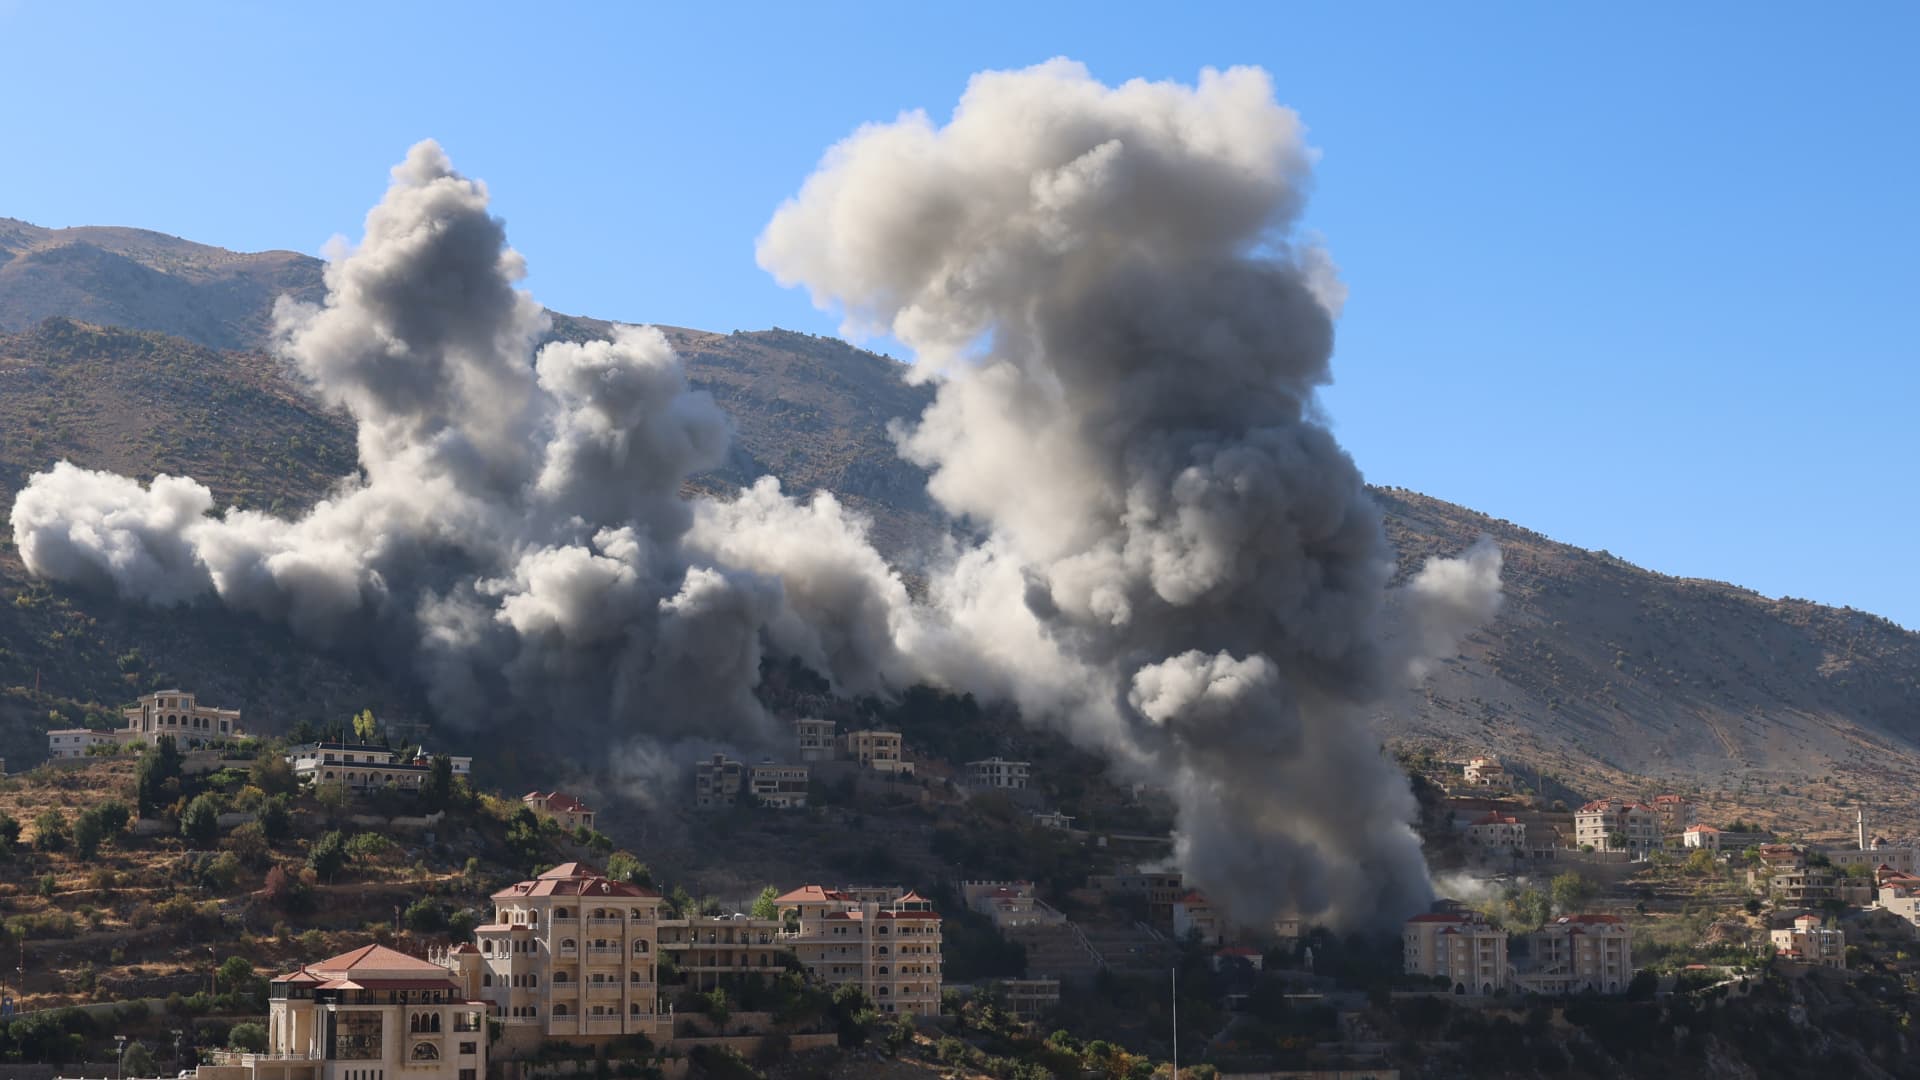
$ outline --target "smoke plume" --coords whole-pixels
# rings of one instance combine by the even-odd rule
[[[147,484],[62,463],[32,478],[13,506],[14,537],[30,572],[168,606],[208,597],[332,645],[377,641],[417,673],[443,722],[476,725],[534,718],[544,740],[631,778],[668,777],[710,747],[771,748],[777,732],[754,695],[763,654],[799,658],[845,692],[893,692],[922,680],[1006,701],[1104,755],[1119,776],[1168,789],[1178,805],[1177,861],[1232,916],[1250,926],[1285,913],[1346,927],[1396,920],[1431,897],[1406,780],[1380,752],[1366,709],[1446,655],[1499,604],[1499,552],[1489,544],[1428,566],[1394,589],[1394,560],[1358,470],[1317,417],[1343,290],[1325,253],[1292,240],[1313,158],[1259,70],[1206,71],[1197,84],[1099,84],[1074,63],[977,76],[945,126],[916,113],[863,129],[834,149],[760,238],[761,265],[845,313],[851,327],[892,332],[938,391],[926,414],[895,425],[899,453],[930,470],[930,493],[974,537],[927,556],[925,596],[917,601],[868,540],[867,523],[826,493],[796,501],[768,477],[724,500],[682,498],[682,481],[724,461],[729,427],[656,330],[622,327],[607,341],[538,345],[548,327],[481,184],[460,175],[431,141],[412,148],[356,246],[330,262],[324,303],[276,308],[280,349],[321,399],[346,410],[357,424],[359,469],[301,518],[225,509],[195,480],[162,476]]]
[[[837,146],[763,233],[761,265],[846,314],[850,330],[885,330],[910,347],[938,397],[919,421],[896,430],[901,453],[931,470],[930,493],[953,515],[977,524],[989,539],[949,564],[931,589],[945,626],[973,647],[921,653],[947,681],[1004,693],[1112,759],[1123,773],[1170,788],[1179,806],[1178,862],[1229,913],[1250,925],[1287,912],[1352,926],[1399,918],[1431,896],[1406,780],[1381,753],[1363,709],[1418,675],[1499,603],[1499,552],[1488,543],[1459,563],[1438,560],[1392,591],[1394,560],[1358,469],[1316,418],[1315,389],[1327,383],[1340,288],[1327,256],[1292,239],[1313,161],[1295,114],[1277,105],[1262,71],[1205,72],[1195,87],[1135,81],[1111,89],[1059,59],[1028,70],[977,75],[945,126],[919,113],[863,129]]]

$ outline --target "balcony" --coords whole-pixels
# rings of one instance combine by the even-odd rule
[[[558,959],[577,959],[579,955],[579,951],[577,947],[556,947],[553,951],[553,955]]]
[[[623,928],[626,924],[626,920],[622,918],[606,917],[594,917],[586,919],[589,928],[597,931],[608,930],[617,930]]]
[[[589,983],[587,996],[591,999],[619,999],[622,995],[622,984],[615,982],[604,982],[600,983]]]
[[[606,947],[589,947],[586,951],[588,962],[592,964],[619,964],[626,951],[620,947],[608,946]]]
[[[585,1020],[585,1030],[591,1033],[620,1033],[623,1029],[622,1018],[618,1016],[587,1016]]]

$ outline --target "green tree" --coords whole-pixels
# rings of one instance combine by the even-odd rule
[[[136,770],[136,800],[139,813],[143,818],[171,802],[178,787],[182,766],[182,757],[171,734],[158,737],[153,747],[142,755]]]
[[[1507,898],[1506,922],[1509,927],[1522,931],[1529,931],[1539,928],[1552,916],[1551,899],[1539,889],[1529,887],[1518,890]]]
[[[201,794],[188,803],[181,815],[181,835],[194,845],[203,846],[211,844],[218,834],[218,820],[220,809],[218,800],[210,794]]]
[[[363,862],[375,860],[388,853],[394,847],[388,837],[381,833],[364,831],[355,834],[348,840],[346,849],[349,856],[356,862]]]
[[[380,731],[378,723],[370,709],[356,714],[352,720],[352,729],[356,741],[363,743],[372,742]]]
[[[447,755],[441,754],[433,757],[421,794],[422,806],[430,813],[447,809],[452,802],[454,791],[454,777],[451,758]]]
[[[14,849],[17,845],[22,828],[20,822],[9,815],[0,812],[0,859],[10,858]]]
[[[135,1077],[151,1076],[155,1074],[155,1063],[152,1053],[143,1043],[136,1041],[127,1045],[121,1056],[120,1063],[120,1071],[123,1075]]]
[[[278,753],[263,752],[255,760],[250,770],[249,782],[268,795],[290,795],[298,787],[298,779],[286,757]]]
[[[330,884],[347,862],[346,837],[338,830],[328,832],[315,841],[308,853],[308,865],[320,877]]]
[[[336,816],[346,807],[350,794],[345,784],[336,781],[320,782],[315,788],[315,798],[319,805],[331,816]]]
[[[1594,895],[1594,887],[1587,879],[1575,872],[1569,871],[1552,878],[1550,889],[1554,907],[1563,914],[1580,912]]]
[[[772,885],[767,885],[760,893],[752,905],[751,914],[754,919],[771,920],[779,918],[779,910],[775,901],[780,894],[777,888]]]
[[[404,915],[406,925],[412,930],[419,933],[438,933],[446,927],[447,921],[445,909],[438,901],[424,897],[407,908]]]
[[[263,1053],[267,1047],[267,1032],[262,1024],[254,1022],[244,1022],[235,1025],[229,1032],[229,1046],[236,1050],[257,1053]]]
[[[218,970],[218,985],[224,988],[230,993],[242,992],[251,987],[255,977],[253,965],[244,957],[236,955],[227,957]]]
[[[35,818],[35,836],[33,845],[35,849],[44,852],[56,852],[64,850],[68,845],[70,839],[68,822],[63,812],[57,809],[49,809],[44,811]]]
[[[612,854],[607,863],[608,876],[613,880],[651,887],[652,879],[650,867],[628,851],[617,851]]]
[[[106,836],[105,828],[100,819],[89,810],[77,816],[72,832],[73,845],[76,853],[81,859],[92,860]]]
[[[292,818],[289,799],[286,794],[271,796],[262,806],[258,815],[258,824],[265,839],[272,843],[285,838],[291,830]]]

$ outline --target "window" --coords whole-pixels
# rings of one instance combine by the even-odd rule
[[[440,1058],[438,1048],[435,1044],[428,1042],[423,1042],[415,1045],[411,1052],[411,1059],[415,1061],[436,1061]]]
[[[465,1055],[471,1055],[477,1053],[477,1043],[473,1041],[464,1041],[459,1044],[459,1053]],[[463,1070],[463,1074],[468,1074],[472,1070]]]
[[[538,987],[538,977],[537,973],[528,975],[528,985],[531,987]]]
[[[483,975],[483,980],[482,985],[490,988],[493,984],[493,976],[491,972],[485,972]]]
[[[634,942],[633,951],[636,955],[645,955],[649,950],[648,943],[644,940],[638,940]]]

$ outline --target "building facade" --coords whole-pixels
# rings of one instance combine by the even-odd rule
[[[657,968],[660,895],[651,889],[606,878],[601,870],[585,863],[566,863],[493,894],[493,921],[476,928],[473,942],[437,954],[434,960],[460,978],[465,996],[485,1002],[515,1050],[549,1039],[589,1042],[640,1033],[656,1040],[671,1032],[658,1000]]]
[[[746,768],[743,763],[717,753],[707,760],[696,763],[694,781],[695,806],[704,809],[736,806],[746,781]]]
[[[1619,916],[1582,914],[1561,917],[1525,937],[1526,953],[1525,961],[1515,960],[1512,976],[1514,987],[1527,992],[1556,995],[1589,992],[1604,994],[1624,993],[1633,976],[1631,928]]]
[[[1491,811],[1470,823],[1466,831],[1467,844],[1484,851],[1517,854],[1524,852],[1527,847],[1527,828],[1517,816]]]
[[[1698,811],[1696,805],[1686,797],[1674,794],[1664,794],[1654,797],[1650,806],[1658,816],[1663,838],[1680,836],[1688,827],[1698,823]]]
[[[1173,903],[1170,915],[1175,940],[1186,940],[1196,935],[1202,943],[1219,946],[1225,941],[1227,926],[1217,910],[1203,894],[1197,891],[1189,891]]]
[[[1024,790],[1029,787],[1031,763],[993,757],[966,763],[969,785],[976,790]]]
[[[1495,790],[1511,790],[1514,785],[1512,777],[1497,759],[1486,757],[1475,757],[1467,762],[1463,769],[1463,776],[1466,786],[1484,788]]]
[[[1798,916],[1790,927],[1770,931],[1771,942],[1778,957],[1822,967],[1845,969],[1845,936],[1842,930],[1823,927],[1820,918],[1809,914]]]
[[[799,962],[813,977],[829,985],[854,984],[862,987],[881,1012],[938,1016],[943,979],[940,949],[942,920],[929,901],[910,890],[882,903],[871,892],[834,890],[808,884],[775,900],[784,922],[793,926],[784,939]]]
[[[797,750],[797,761],[808,763],[834,760],[838,754],[835,723],[830,720],[814,718],[799,718],[794,721],[794,726]]]
[[[1452,993],[1468,996],[1488,996],[1507,987],[1509,978],[1506,934],[1488,924],[1481,916],[1467,912],[1434,912],[1413,916],[1403,927],[1403,966],[1406,973],[1447,980]]]
[[[269,985],[268,1049],[263,1053],[217,1053],[212,1064],[198,1067],[197,1080],[481,1080],[486,1076],[489,1048],[485,1003],[466,998],[459,980],[441,967],[378,945],[369,945],[276,977]]]
[[[913,775],[913,764],[906,759],[903,736],[897,732],[866,730],[847,733],[842,739],[842,748],[845,757],[858,763],[862,767],[888,775]]]
[[[1683,847],[1687,849],[1703,849],[1716,852],[1721,851],[1721,833],[1717,828],[1707,825],[1692,825],[1683,832]]]
[[[406,757],[398,750],[378,745],[338,742],[322,742],[295,747],[286,756],[297,778],[305,784],[340,783],[356,794],[384,790],[418,791],[424,787],[432,769],[432,758],[423,754]],[[448,756],[454,776],[471,775],[472,757]]]
[[[809,767],[803,764],[798,765],[763,762],[752,767],[749,772],[748,785],[751,795],[762,806],[777,809],[803,809],[808,805]]]
[[[1589,846],[1598,851],[1624,850],[1636,858],[1663,847],[1663,827],[1660,813],[1648,805],[1614,799],[1603,799],[1584,804],[1575,814],[1576,845]]]
[[[199,705],[194,694],[175,689],[159,691],[139,698],[135,705],[123,709],[126,724],[120,736],[122,742],[155,744],[162,735],[172,735],[180,749],[235,740],[245,736],[240,726],[240,711]]]
[[[570,833],[580,827],[595,829],[596,813],[592,808],[576,797],[556,790],[546,793],[535,791],[523,795],[521,801],[540,818],[553,820]]]
[[[58,760],[86,757],[95,746],[117,747],[122,744],[117,733],[84,728],[55,729],[48,732],[49,759]]]

